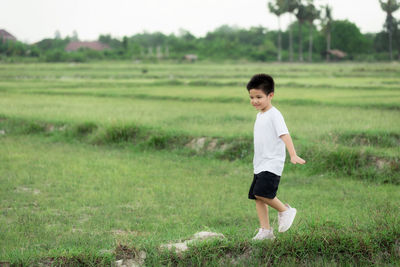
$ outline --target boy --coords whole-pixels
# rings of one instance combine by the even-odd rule
[[[259,112],[256,119],[254,127],[254,157],[253,161],[254,169],[254,178],[249,191],[249,199],[254,199],[256,203],[256,208],[260,224],[259,232],[252,240],[274,239],[273,229],[270,227],[268,213],[268,206],[270,206],[278,211],[279,232],[286,232],[291,226],[296,214],[296,209],[291,207],[287,204],[284,205],[276,196],[281,175],[284,167],[285,155],[285,145],[289,153],[293,164],[304,164],[305,160],[297,156],[293,143],[283,117],[279,111],[270,103],[274,95],[274,82],[272,77],[266,74],[258,74],[253,76],[247,85],[251,103]]]

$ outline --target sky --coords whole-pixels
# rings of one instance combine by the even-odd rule
[[[96,40],[100,34],[110,34],[114,37],[119,38],[145,32],[154,32],[159,31],[165,34],[179,33],[180,29],[187,30],[199,38],[209,32],[224,24],[246,28],[254,26],[262,26],[275,31],[278,27],[276,16],[270,13],[267,8],[267,0],[128,0],[0,0],[1,13],[0,20],[0,29],[5,29],[21,41],[32,44],[45,38],[54,38],[56,30],[61,33],[61,37],[70,36],[76,31],[80,40]],[[356,24],[363,33],[381,31],[386,15],[381,9],[378,0],[314,0],[316,5],[329,4],[333,10],[333,18],[337,20],[346,19]],[[290,15],[284,15],[281,20],[282,28],[286,28],[290,21]],[[400,12],[396,12],[394,17],[399,18]]]

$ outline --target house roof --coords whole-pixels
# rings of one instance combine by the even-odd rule
[[[347,56],[348,55],[344,52],[340,50],[336,49],[331,49],[333,50],[327,50],[328,53],[339,58],[343,58]]]
[[[73,42],[68,43],[68,44],[65,49],[67,51],[75,51],[81,48],[88,48],[94,50],[100,51],[105,49],[109,49],[111,48],[107,45],[97,41],[89,42],[71,41]]]
[[[10,33],[3,29],[0,29],[0,38],[2,38],[4,40],[9,40],[16,41],[17,39],[12,35]]]

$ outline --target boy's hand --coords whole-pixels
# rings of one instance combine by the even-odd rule
[[[305,160],[296,155],[291,157],[291,162],[294,164],[305,164],[306,162]]]
[[[307,162],[301,158],[297,156],[292,140],[289,134],[284,134],[279,137],[283,140],[283,141],[285,144],[288,151],[291,156],[291,162],[294,164],[304,164]]]

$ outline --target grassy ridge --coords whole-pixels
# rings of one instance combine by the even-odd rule
[[[380,64],[373,63],[351,64],[275,64],[266,63],[209,64],[205,63],[199,64],[137,64],[129,62],[116,62],[108,63],[105,62],[101,63],[92,63],[76,64],[60,63],[16,64],[0,64],[1,77],[17,78],[36,77],[40,78],[55,77],[75,77],[73,78],[86,77],[99,78],[102,76],[107,77],[122,78],[127,75],[129,78],[148,77],[148,76],[157,78],[174,76],[179,77],[229,78],[236,77],[247,78],[261,70],[283,78],[319,77],[321,79],[333,77],[359,77],[369,79],[374,77],[383,79],[390,78],[398,79],[399,75],[399,64],[388,64],[384,63]],[[146,74],[142,70],[147,70]]]
[[[118,125],[104,126],[89,122],[73,125],[62,123],[53,124],[44,122],[35,122],[13,119],[7,119],[3,117],[0,123],[0,129],[4,129],[8,134],[42,134],[47,137],[60,141],[81,141],[96,145],[103,144],[121,144],[135,145],[138,149],[175,150],[182,150],[185,154],[210,156],[221,159],[250,161],[253,153],[253,143],[252,138],[211,138],[190,136],[174,132],[165,132],[155,129],[143,127],[136,125]],[[354,149],[353,144],[369,146],[397,147],[400,142],[400,135],[395,133],[370,132],[356,133],[352,132],[339,135],[336,145],[317,145],[303,142],[298,144],[297,152],[305,157],[309,162],[307,169],[310,174],[318,174],[330,172],[337,175],[344,175],[374,182],[400,184],[400,176],[399,155],[391,156],[377,153],[372,149]]]
[[[101,97],[128,98],[146,100],[163,100],[189,102],[224,103],[248,103],[247,99],[223,96],[218,98],[209,96],[207,97],[191,95],[192,96],[184,96],[152,95],[140,93],[118,93],[96,92],[92,92],[88,91],[84,92],[79,92],[75,91],[73,92],[67,91],[63,92],[59,90],[50,92],[41,90],[31,90],[24,94],[34,94],[46,96],[47,95],[74,96],[92,96]],[[392,98],[384,103],[376,103],[373,98],[369,99],[367,97],[357,96],[357,99],[365,100],[361,103],[356,103],[359,101],[346,101],[346,103],[339,103],[326,101],[322,101],[310,99],[282,99],[273,102],[279,105],[279,104],[301,106],[321,106],[338,107],[357,108],[372,109],[395,110],[400,110],[400,106],[398,100],[399,96],[395,95],[383,96],[385,97]]]
[[[251,136],[255,113],[251,106],[245,103],[210,103],[172,100],[140,99],[80,96],[49,96],[10,94],[4,94],[0,99],[0,113],[10,117],[20,117],[32,120],[50,121],[62,121],[70,123],[82,123],[86,121],[92,121],[98,124],[123,123],[132,123],[159,128],[184,132],[190,135],[221,136],[233,137],[238,136]],[[400,130],[400,118],[397,110],[355,108],[349,107],[278,104],[275,105],[280,109],[284,116],[289,129],[300,138],[309,139],[319,138],[335,131],[362,131],[388,129],[396,132]]]

